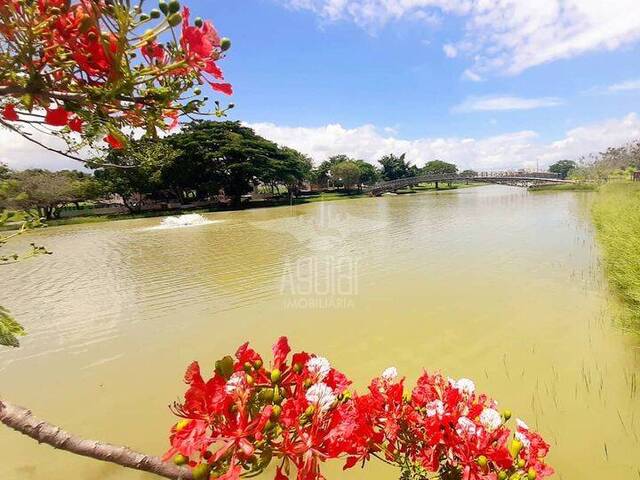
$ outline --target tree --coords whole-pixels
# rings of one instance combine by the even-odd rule
[[[309,159],[291,149],[283,149],[274,143],[259,136],[252,129],[243,126],[238,122],[199,122],[191,122],[183,132],[169,136],[166,140],[170,146],[179,152],[174,162],[163,170],[164,183],[179,182],[183,188],[187,186],[208,194],[216,194],[221,187],[230,198],[234,207],[241,206],[241,197],[252,190],[253,186],[262,183],[279,182],[283,184],[290,185],[303,180],[308,173]]]
[[[145,196],[152,194],[166,186],[163,182],[163,170],[177,158],[178,152],[172,148],[164,141],[155,141],[148,139],[143,139],[138,141],[130,142],[127,148],[122,150],[113,150],[108,154],[107,160],[110,165],[115,165],[123,168],[104,167],[96,170],[95,176],[99,183],[103,193],[119,195],[127,209],[133,213],[141,210]]]
[[[378,169],[373,165],[365,161],[361,160],[356,160],[355,162],[360,170],[360,184],[371,185],[377,182],[380,177],[380,173]]]
[[[359,184],[361,176],[361,171],[359,165],[355,162],[351,160],[347,160],[339,163],[332,167],[331,175],[336,185],[341,185],[344,189],[349,190],[353,188],[353,186]]]
[[[552,173],[556,173],[560,175],[560,178],[564,179],[568,177],[569,172],[577,167],[576,162],[569,160],[561,160],[549,166],[548,171]]]
[[[333,167],[345,161],[351,161],[352,159],[346,155],[342,154],[338,154],[330,157],[326,160],[321,163],[313,172],[313,180],[319,185],[323,187],[327,187],[332,179],[331,171]]]
[[[392,180],[411,177],[417,175],[418,172],[417,167],[413,166],[409,161],[405,161],[406,154],[404,153],[399,156],[392,154],[386,155],[378,161],[382,167],[382,178],[385,180]]]
[[[432,160],[434,161],[427,162],[422,169],[423,174],[429,175],[434,174],[453,174],[457,173],[458,169],[455,164],[449,163],[439,160]]]
[[[5,164],[1,162],[0,163],[0,181],[7,178],[11,175],[11,169]]]
[[[467,170],[463,170],[460,174],[463,176],[469,176],[467,177],[477,176],[478,174],[478,172],[474,170],[470,169],[465,169]]]
[[[14,172],[9,179],[5,180],[4,194],[6,205],[15,209],[26,210],[36,209],[41,217],[48,219],[59,217],[60,213],[60,208],[69,203],[76,203],[96,198],[98,190],[93,178],[80,172],[72,171],[62,171],[54,172],[37,169]]]
[[[75,152],[82,146],[99,144],[102,139],[113,148],[122,148],[126,142],[126,130],[141,129],[151,136],[156,136],[157,130],[166,130],[176,125],[179,117],[196,115],[204,107],[207,97],[203,97],[199,85],[207,83],[216,91],[232,94],[231,85],[221,82],[223,75],[216,63],[230,46],[230,40],[220,38],[211,23],[198,18],[191,25],[189,8],[182,9],[178,1],[160,2],[159,9],[142,12],[142,1],[135,7],[130,0],[45,0],[37,1],[5,0],[0,3],[0,115],[0,124],[47,149],[84,161]],[[67,150],[59,150],[38,141],[30,134],[33,127],[64,139],[68,146]],[[216,108],[216,114],[224,115],[227,109]]]

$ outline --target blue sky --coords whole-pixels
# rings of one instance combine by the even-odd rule
[[[497,169],[545,166],[561,158],[572,158],[640,137],[640,17],[635,0],[189,0],[192,15],[211,19],[222,34],[234,42],[227,59],[219,63],[236,92],[231,100],[237,105],[230,118],[246,122],[262,135],[310,154],[318,163],[331,154],[344,153],[373,162],[385,153],[405,153],[418,165],[434,158],[455,162],[462,168]],[[6,133],[0,134],[0,159],[16,167],[42,165],[42,156]],[[59,159],[56,167],[70,166]]]
[[[220,31],[234,39],[234,46],[223,66],[237,93],[234,100],[238,106],[235,117],[248,122],[268,122],[291,126],[315,126],[336,122],[350,128],[369,123],[381,128],[393,127],[405,138],[429,136],[488,136],[516,130],[534,129],[544,141],[558,138],[569,128],[630,113],[640,99],[640,89],[615,95],[594,95],[590,90],[640,77],[640,48],[633,42],[613,51],[597,49],[565,59],[530,68],[516,75],[492,71],[485,81],[475,82],[462,77],[473,62],[463,57],[447,58],[442,46],[459,38],[464,27],[460,19],[444,17],[438,25],[406,18],[389,23],[372,31],[346,19],[328,21],[309,11],[284,8],[281,3],[268,0],[245,0],[238,2],[195,0],[192,7],[214,20]],[[508,96],[528,98],[556,97],[561,105],[539,109],[456,113],[453,109],[471,97]]]

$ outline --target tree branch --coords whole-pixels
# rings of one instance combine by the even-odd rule
[[[78,438],[56,426],[48,423],[33,416],[30,410],[0,400],[0,422],[13,429],[37,441],[68,452],[102,461],[113,463],[124,467],[147,472],[166,478],[174,480],[193,480],[192,472],[187,468],[164,462],[158,457],[146,455],[132,450],[127,447],[108,444],[97,441]]]

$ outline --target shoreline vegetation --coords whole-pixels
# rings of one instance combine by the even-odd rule
[[[605,270],[613,291],[618,295],[623,311],[623,321],[637,328],[640,324],[640,262],[638,258],[640,251],[640,182],[618,181],[607,183],[601,187],[592,207],[592,214],[598,240],[602,248]]]
[[[548,184],[530,187],[529,190],[533,192],[546,192],[569,191],[588,191],[598,191],[600,184],[595,183],[576,182],[578,183],[569,184],[565,183],[561,184]]]
[[[85,224],[146,218],[154,218],[172,216],[177,216],[188,213],[212,213],[264,208],[283,207],[293,205],[302,205],[310,203],[327,202],[371,198],[368,194],[355,191],[337,191],[322,192],[298,197],[291,201],[287,198],[249,202],[241,208],[231,208],[223,206],[199,207],[180,209],[157,210],[135,213],[103,214],[81,215],[45,221],[48,227]],[[397,195],[429,193],[438,193],[486,185],[482,183],[454,183],[450,185],[442,184],[437,190],[433,184],[422,184],[410,189],[398,190]],[[11,224],[0,227],[0,231],[14,230],[17,226]]]

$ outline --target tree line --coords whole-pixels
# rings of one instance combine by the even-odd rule
[[[383,181],[435,173],[458,173],[456,165],[438,160],[427,162],[422,169],[408,161],[405,155],[388,154],[378,160],[379,166],[345,155],[334,155],[314,168],[310,157],[289,147],[281,146],[258,135],[252,129],[237,122],[196,121],[189,124],[180,132],[163,138],[146,138],[130,143],[126,149],[110,151],[106,157],[89,163],[94,172],[64,171],[53,172],[39,169],[12,171],[0,164],[0,208],[37,210],[40,216],[50,219],[59,216],[62,207],[117,195],[131,212],[141,211],[144,201],[192,203],[198,201],[214,201],[222,195],[236,208],[241,205],[243,197],[257,186],[277,196],[283,191],[292,196],[298,195],[305,182],[319,189],[339,189],[349,192],[361,190],[363,186]]]

